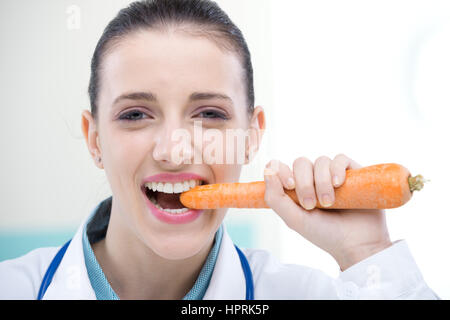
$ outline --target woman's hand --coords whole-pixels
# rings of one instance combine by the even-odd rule
[[[334,188],[341,186],[345,180],[347,168],[352,169],[360,168],[361,166],[343,154],[339,154],[332,160],[325,156],[319,157],[314,164],[308,159],[304,157],[297,158],[294,162],[292,171],[287,165],[276,160],[271,160],[267,165],[264,173],[266,186],[265,201],[284,221],[288,227],[294,230],[311,242],[332,255],[339,265],[342,271],[354,264],[388,247],[392,244],[390,240],[386,224],[384,210],[361,210],[313,209],[318,200],[323,207],[332,205],[335,199]],[[301,206],[297,205],[282,189],[295,189]]]

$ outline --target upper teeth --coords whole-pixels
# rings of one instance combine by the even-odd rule
[[[145,183],[145,187],[153,191],[155,191],[167,193],[180,193],[188,190],[196,186],[201,184],[201,180],[194,180],[190,179],[192,180],[187,180],[173,183],[167,182],[149,182]]]

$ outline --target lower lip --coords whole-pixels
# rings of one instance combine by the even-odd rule
[[[162,221],[166,223],[173,224],[179,224],[188,223],[193,221],[199,217],[205,210],[199,210],[191,209],[183,213],[173,214],[163,211],[159,209],[150,201],[146,195],[143,189],[143,194],[145,202],[146,202],[147,206],[155,217]]]

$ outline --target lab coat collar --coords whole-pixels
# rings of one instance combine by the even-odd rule
[[[245,276],[241,264],[240,259],[233,242],[228,234],[225,224],[224,226],[224,231],[220,249],[208,288],[203,299],[206,300],[245,300],[246,286]]]
[[[71,241],[58,268],[55,273],[52,281],[47,289],[43,299],[52,300],[89,300],[96,299],[95,293],[91,285],[88,275],[85,262],[83,249],[82,238],[85,226],[89,220],[96,212],[100,204],[84,219]]]
[[[43,298],[49,300],[87,300],[96,299],[95,293],[91,285],[88,275],[85,262],[82,241],[84,227],[90,219],[96,212],[100,204],[84,219],[68,247],[66,252]],[[203,299],[206,300],[228,300],[232,299],[241,300],[245,300],[245,277],[243,272],[238,254],[224,224],[224,232],[213,273],[210,282]]]

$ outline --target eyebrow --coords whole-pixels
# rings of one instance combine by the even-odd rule
[[[121,95],[114,100],[113,104],[115,104],[122,100],[142,100],[153,101],[151,102],[157,101],[156,96],[150,92],[133,92],[131,93],[126,93]]]
[[[210,92],[195,92],[191,94],[189,98],[189,101],[206,100],[211,99],[215,99],[228,100],[232,102],[232,99],[228,96],[224,94],[220,93]]]
[[[156,95],[150,92],[134,92],[130,93],[126,93],[121,95],[114,100],[113,105],[123,100],[144,100],[148,101],[153,102],[157,101]],[[228,96],[224,94],[220,93],[212,92],[193,92],[189,97],[189,102],[201,100],[216,99],[227,100],[232,102],[232,99]]]

